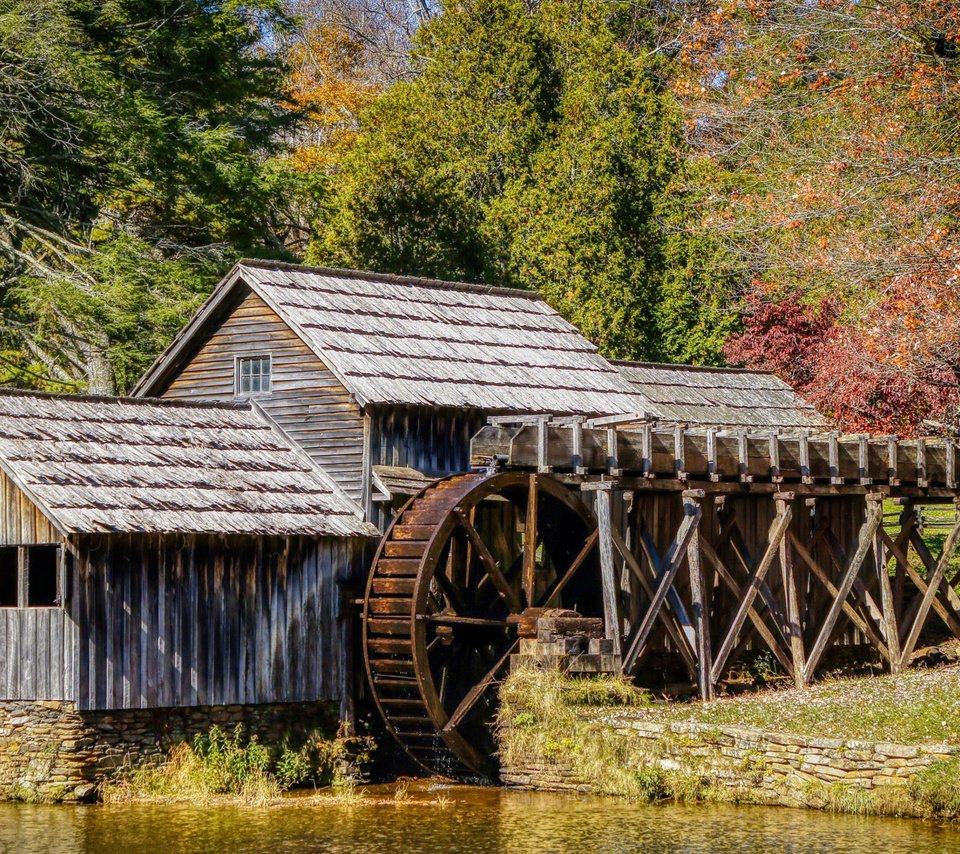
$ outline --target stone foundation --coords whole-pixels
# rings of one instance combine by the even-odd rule
[[[658,768],[701,777],[712,785],[749,793],[751,800],[795,806],[805,803],[811,786],[839,784],[866,789],[907,784],[912,776],[936,762],[960,757],[960,747],[942,744],[907,745],[791,735],[740,727],[685,723],[658,724],[632,717],[629,709],[590,720],[591,729],[596,728],[598,737],[612,740],[611,755],[618,756],[626,769]],[[532,789],[590,792],[599,790],[577,770],[576,761],[560,752],[555,755],[522,755],[501,770],[501,781],[507,785]]]
[[[162,761],[175,744],[191,741],[198,734],[206,734],[214,724],[231,731],[238,723],[268,747],[278,746],[287,738],[293,746],[301,745],[314,730],[332,738],[336,732],[338,707],[333,703],[309,703],[95,711],[76,711],[72,702],[40,701],[0,701],[0,798],[41,798],[55,800],[86,800],[95,796],[97,784],[141,764]]]

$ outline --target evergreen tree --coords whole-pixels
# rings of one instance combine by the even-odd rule
[[[636,20],[603,0],[550,0],[531,6],[519,0],[469,0],[450,7],[419,34],[413,63],[419,74],[410,82],[396,85],[362,116],[359,138],[337,174],[310,253],[311,261],[536,288],[611,356],[718,361],[725,331],[717,332],[698,301],[687,298],[712,246],[689,239],[671,192],[682,174],[682,118],[667,87],[669,69],[658,53],[628,45],[627,34],[636,42]],[[718,267],[710,275],[717,302],[727,281]],[[684,271],[667,273],[668,260],[682,258]],[[663,301],[670,309],[670,327],[663,329]]]
[[[197,268],[208,279],[211,269],[192,263],[201,254],[222,264],[238,253],[281,251],[271,220],[270,183],[262,165],[290,116],[280,105],[282,69],[276,57],[262,48],[265,32],[285,27],[285,18],[275,0],[200,2],[196,0],[0,0],[0,334],[8,381],[31,384],[45,380],[106,391],[127,387],[129,364],[141,364],[162,343],[151,336],[117,337],[163,308],[175,272],[193,287]],[[104,312],[128,314],[120,325],[100,324]],[[119,291],[112,284],[122,278],[136,285]],[[173,301],[186,310],[194,301]],[[141,245],[145,258],[129,250]],[[112,304],[93,305],[109,296]]]

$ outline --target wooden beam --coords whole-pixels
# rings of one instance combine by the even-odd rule
[[[715,656],[712,673],[714,683],[718,682],[724,667],[756,597],[763,582],[775,558],[778,554],[780,542],[786,534],[792,519],[792,508],[785,502],[782,514],[778,512],[769,529],[766,549],[751,574],[733,620]]]
[[[664,627],[676,646],[683,659],[692,680],[697,681],[696,654],[694,649],[695,633],[693,625],[675,589],[671,587],[667,599],[667,608],[661,610],[660,614]],[[646,595],[652,600],[655,591],[650,579],[644,572],[637,558],[631,551],[615,527],[612,531],[614,543],[629,570],[637,580]],[[655,583],[661,573],[659,555],[647,555]]]
[[[524,545],[522,571],[522,587],[527,605],[531,607],[536,600],[536,556],[538,533],[537,526],[538,504],[538,486],[536,474],[530,474],[528,482],[528,497],[524,522]]]
[[[800,601],[795,570],[793,550],[790,545],[790,538],[786,536],[780,540],[779,554],[786,612],[786,625],[792,660],[794,680],[798,686],[802,686],[803,673],[805,665],[805,655],[800,608]],[[777,513],[782,514],[785,509],[785,499],[777,499]]]
[[[692,515],[686,515],[664,558],[665,569],[662,573],[647,611],[631,638],[623,663],[624,673],[632,674],[641,649],[647,640],[665,600],[686,555],[686,549],[690,539],[697,531],[701,516],[700,508],[698,506]]]
[[[497,675],[506,664],[511,654],[515,651],[519,644],[519,639],[515,639],[506,651],[491,668],[474,686],[466,695],[451,715],[443,727],[443,732],[449,732],[454,731],[468,714],[487,688],[495,680]]]
[[[794,550],[803,560],[813,574],[825,587],[829,595],[833,598],[837,597],[838,590],[828,575],[817,563],[807,549],[791,531],[789,536]],[[889,652],[883,640],[857,610],[848,602],[844,600],[843,607],[844,613],[851,621],[870,641],[879,650],[883,656],[889,660]]]
[[[687,558],[689,573],[691,596],[691,607],[695,632],[695,646],[697,665],[697,678],[701,699],[710,701],[715,695],[712,677],[712,653],[710,627],[710,608],[709,595],[705,581],[701,556],[699,524],[695,533],[690,539],[687,548]],[[685,509],[688,515],[696,514],[702,518],[702,510],[699,502],[702,495],[698,497],[690,495],[684,498]]]
[[[888,569],[888,555],[884,547],[883,538],[879,528],[874,541],[875,570],[880,587],[882,618],[881,626],[888,649],[891,673],[896,674],[902,669],[901,660],[901,652],[894,596]]]
[[[786,654],[777,639],[754,607],[750,607],[747,614],[757,633],[772,651],[780,662],[786,672],[791,673],[792,667],[792,661]],[[727,585],[735,599],[741,600],[743,595],[742,590],[713,547],[706,538],[701,538],[701,549],[705,558],[712,564],[722,582]]]
[[[622,631],[623,621],[620,602],[620,580],[614,563],[612,529],[612,488],[596,490],[596,512],[598,523],[601,579],[601,588],[604,616],[604,631],[606,638],[613,642],[613,653],[619,656],[622,652]]]
[[[883,510],[881,501],[877,498],[868,498],[866,518],[859,531],[857,547],[849,559],[843,573],[839,587],[818,636],[808,657],[804,672],[804,683],[809,684],[829,642],[844,605],[868,552],[872,548],[877,531],[882,521]]]
[[[555,581],[537,603],[537,607],[545,607],[555,596],[559,595],[580,568],[596,546],[599,538],[599,530],[594,530],[588,537],[581,550],[562,576]]]
[[[934,598],[937,594],[940,583],[944,578],[946,570],[960,540],[960,519],[957,519],[953,527],[947,537],[933,573],[927,580],[927,587],[903,647],[901,655],[901,668],[908,665],[921,631],[928,617]]]

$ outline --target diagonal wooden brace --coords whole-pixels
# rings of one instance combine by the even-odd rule
[[[784,504],[771,524],[768,534],[766,549],[751,574],[734,618],[716,654],[711,675],[712,681],[716,684],[733,649],[763,582],[779,551],[780,542],[787,533],[793,514],[790,504]]]
[[[901,668],[908,665],[921,631],[929,615],[930,610],[946,571],[948,565],[953,556],[960,539],[960,519],[958,519],[948,535],[939,558],[932,574],[927,578],[927,586],[901,652]]]
[[[818,636],[808,657],[804,672],[804,683],[809,685],[829,642],[850,592],[868,554],[874,544],[875,535],[882,521],[883,513],[882,504],[878,496],[871,495],[867,496],[867,511],[865,520],[859,531],[857,547],[850,556],[844,569],[839,587]]]
[[[698,505],[693,510],[687,505],[685,517],[664,558],[665,568],[661,575],[646,613],[631,638],[623,663],[623,669],[625,673],[632,675],[640,652],[649,636],[670,589],[686,556],[686,550],[690,540],[697,532],[702,513]]]

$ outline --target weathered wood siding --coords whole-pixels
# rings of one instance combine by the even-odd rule
[[[52,607],[48,608],[0,608],[0,691],[3,699],[34,700],[72,700],[76,698],[77,678],[77,626],[63,608]]]
[[[163,398],[235,400],[235,359],[243,355],[271,354],[272,367],[271,393],[255,397],[259,405],[357,501],[362,497],[363,416],[356,402],[333,374],[302,341],[257,295],[246,289],[228,308],[225,316],[190,359],[174,376],[162,393]]]
[[[0,471],[0,546],[11,545],[51,544],[60,542],[61,536],[54,526],[24,494],[4,473]]]
[[[470,463],[470,439],[486,422],[486,412],[476,409],[461,409],[418,406],[395,406],[391,407],[368,407],[370,422],[370,465],[409,466],[427,474],[440,476],[468,471]],[[392,516],[390,508],[380,503],[374,503],[370,511],[370,520],[384,531]]]
[[[76,619],[82,628],[79,644],[79,708],[98,709],[337,700],[349,689],[349,622],[342,613],[339,583],[358,576],[366,543],[359,539],[331,539],[194,536],[187,537],[126,535],[85,538],[76,587]]]

